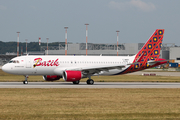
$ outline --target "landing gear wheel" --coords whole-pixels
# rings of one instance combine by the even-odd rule
[[[73,84],[79,84],[80,81],[73,81]]]
[[[23,84],[28,84],[28,81],[23,81]]]
[[[88,79],[86,83],[90,85],[93,85],[94,83],[95,82],[91,79]]]
[[[23,81],[23,84],[28,84],[28,80],[26,79],[28,79],[28,75],[25,75],[25,81]]]

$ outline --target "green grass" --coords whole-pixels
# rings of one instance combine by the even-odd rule
[[[51,119],[66,119],[70,120],[99,119],[135,119],[149,119],[153,120],[156,119],[160,120],[165,119],[172,120],[176,119],[180,119],[180,89],[0,89],[0,119],[15,119],[19,120],[30,119],[36,120]]]

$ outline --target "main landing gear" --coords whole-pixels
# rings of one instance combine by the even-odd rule
[[[73,84],[79,84],[80,83],[79,79],[78,81],[73,81]]]
[[[89,85],[93,85],[94,83],[95,82],[91,79],[89,79],[85,82]],[[79,84],[81,82],[79,81],[73,81],[73,84]]]
[[[28,79],[28,75],[25,76],[25,81],[23,81],[23,84],[28,84],[28,80],[26,79]]]
[[[87,84],[92,85],[94,84],[94,81],[92,79],[88,79],[86,82]]]
[[[89,85],[93,85],[94,84],[94,80],[90,78],[92,77],[90,76],[88,76],[89,79],[85,82]]]

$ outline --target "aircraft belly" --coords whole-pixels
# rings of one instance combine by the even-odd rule
[[[16,72],[15,70],[13,74],[24,75],[55,75],[54,71],[52,70],[54,69],[48,68],[49,69],[45,68],[27,68],[25,69],[17,69]]]
[[[54,70],[56,68],[52,67],[47,67],[49,68],[45,67],[44,68],[43,67],[39,68],[38,68],[32,72],[34,72],[34,74],[41,75],[55,75]]]

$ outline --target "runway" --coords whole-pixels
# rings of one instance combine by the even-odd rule
[[[95,82],[94,85],[87,85],[86,82],[82,82],[78,85],[73,85],[72,83],[66,82],[29,82],[29,83],[25,85],[21,82],[0,82],[0,88],[180,88],[180,83],[175,83],[157,82]]]

